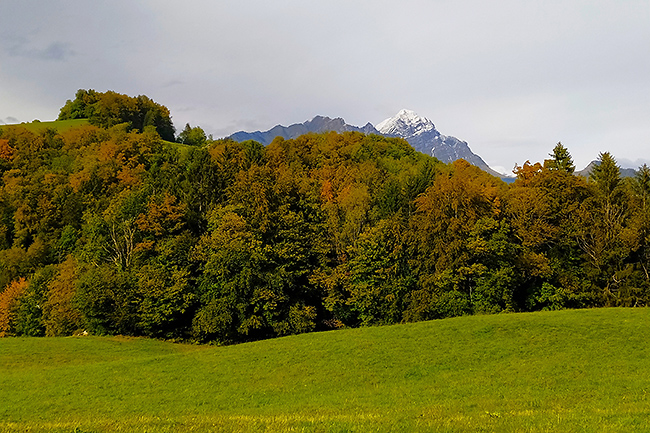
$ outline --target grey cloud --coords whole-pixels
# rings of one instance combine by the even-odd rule
[[[53,42],[44,48],[32,48],[27,46],[28,44],[24,41],[16,44],[9,48],[9,54],[15,57],[23,57],[46,61],[65,61],[76,54],[69,43],[61,42]]]
[[[70,44],[66,43],[58,42],[54,42],[47,47],[43,50],[39,51],[35,51],[36,57],[45,60],[50,60],[61,61],[65,60],[69,57],[75,55],[75,52],[70,48]]]

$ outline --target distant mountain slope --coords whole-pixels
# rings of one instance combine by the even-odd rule
[[[584,169],[580,171],[576,171],[575,174],[584,177],[588,178],[593,168],[599,164],[598,160],[594,160],[587,165]],[[636,174],[636,170],[629,168],[620,168],[621,177],[634,177]]]
[[[317,133],[331,131],[337,132],[356,131],[368,134],[380,134],[369,122],[363,127],[358,127],[347,124],[342,118],[332,118],[321,116],[316,116],[311,120],[298,124],[294,124],[287,127],[278,125],[265,132],[257,131],[251,133],[243,131],[236,132],[229,137],[236,141],[240,142],[248,140],[254,140],[259,142],[266,146],[272,142],[275,137],[279,136],[288,139],[296,138],[306,133],[313,132]]]
[[[310,132],[319,133],[329,131],[341,132],[350,131],[357,131],[369,134],[376,134],[404,138],[417,150],[423,153],[431,155],[446,163],[459,159],[463,159],[497,177],[503,177],[503,175],[493,170],[483,161],[481,157],[473,153],[466,142],[451,136],[446,136],[437,131],[434,124],[428,119],[420,116],[410,110],[401,110],[396,116],[389,118],[378,124],[376,128],[369,122],[363,127],[358,127],[347,124],[342,118],[332,118],[321,116],[317,116],[310,120],[303,123],[286,126],[278,125],[265,132],[258,131],[252,132],[239,131],[228,137],[239,142],[249,140],[254,140],[266,145],[270,144],[275,137],[280,136],[286,139],[291,139]]]

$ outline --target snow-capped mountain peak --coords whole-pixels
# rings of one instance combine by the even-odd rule
[[[435,125],[429,119],[420,116],[412,110],[402,109],[396,115],[381,122],[375,128],[384,135],[396,135],[404,137],[419,135],[426,132],[435,131]]]
[[[280,136],[286,139],[291,139],[310,132],[337,131],[335,132],[356,131],[366,134],[379,134],[391,137],[399,137],[405,139],[415,150],[435,157],[446,164],[461,158],[500,178],[501,175],[493,170],[477,155],[472,152],[467,143],[452,136],[446,136],[437,131],[432,121],[410,110],[403,109],[394,116],[379,123],[376,128],[368,122],[363,128],[349,125],[341,118],[333,118],[318,116],[309,121],[288,126],[277,125],[266,132],[257,131],[250,133],[243,131],[236,132],[229,137],[236,141],[255,140],[265,145],[271,143],[275,137]]]

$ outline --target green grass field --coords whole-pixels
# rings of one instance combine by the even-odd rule
[[[84,337],[0,339],[0,431],[17,432],[207,432],[233,431],[278,432],[615,432],[650,431],[650,309],[601,309],[466,317],[395,326],[353,329],[304,335],[226,347],[175,344],[144,339]]]

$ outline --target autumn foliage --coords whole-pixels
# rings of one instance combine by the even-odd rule
[[[479,313],[607,306],[646,306],[650,299],[650,169],[644,166],[635,178],[623,178],[611,154],[600,154],[599,165],[588,179],[577,176],[568,150],[558,143],[547,161],[515,167],[516,181],[510,185],[461,160],[448,165],[415,151],[403,140],[353,132],[308,134],[292,140],[276,139],[266,148],[254,141],[210,140],[189,146],[163,142],[155,128],[134,128],[135,123],[155,115],[137,111],[144,106],[156,110],[148,98],[82,92],[62,109],[62,116],[97,116],[96,124],[59,133],[50,130],[36,135],[18,127],[0,129],[0,332],[4,335],[68,335],[77,332],[135,335],[227,343],[350,326],[397,323]],[[131,116],[129,125],[111,118],[116,112]]]
[[[15,322],[21,296],[23,295],[27,287],[27,281],[23,278],[19,278],[8,285],[0,294],[0,337],[14,334],[15,330],[14,322]]]

